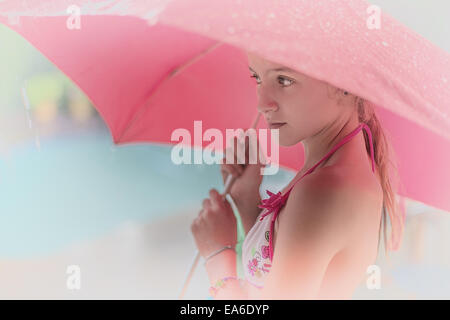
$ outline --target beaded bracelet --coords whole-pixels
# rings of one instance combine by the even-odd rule
[[[214,287],[210,287],[209,292],[210,295],[206,298],[210,300],[215,298],[215,296],[219,290],[220,288],[224,287],[226,281],[231,279],[235,279],[239,281],[240,287],[242,288],[246,285],[243,283],[247,283],[260,290],[264,288],[264,286],[260,286],[247,281],[245,279],[241,279],[234,277],[230,276],[230,277],[223,278],[217,281],[215,286]]]
[[[210,287],[209,292],[210,296],[214,298],[215,298],[216,295],[220,288],[223,288],[228,280],[233,280],[231,279],[239,280],[239,281],[241,285],[241,280],[236,277],[232,276],[228,276],[218,280],[217,281],[215,285]]]

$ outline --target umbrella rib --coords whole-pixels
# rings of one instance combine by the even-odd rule
[[[119,143],[125,135],[126,133],[143,113],[150,104],[150,100],[154,97],[161,86],[182,71],[216,48],[224,43],[219,41],[201,52],[177,67],[171,71],[165,76],[163,80],[159,82],[157,86],[151,91],[149,97],[145,102],[138,110],[134,115],[132,119],[128,124],[120,136],[116,143]]]
[[[219,46],[223,44],[223,42],[218,42],[216,43],[192,58],[183,64],[176,68],[169,74],[169,78],[174,76],[178,73],[186,68],[198,60],[211,51],[215,49]]]

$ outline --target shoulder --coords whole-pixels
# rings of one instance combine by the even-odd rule
[[[365,227],[373,222],[368,220],[367,200],[359,200],[366,197],[367,191],[362,188],[356,177],[358,173],[353,172],[350,178],[344,170],[336,170],[330,166],[303,177],[292,189],[285,205],[279,217],[279,226],[276,239],[272,267],[265,284],[263,297],[270,296],[271,292],[279,291],[283,287],[282,294],[290,299],[302,299],[316,296],[319,291],[328,267],[335,256],[346,249],[351,247],[353,243],[359,244],[366,236],[362,233],[370,229]],[[360,245],[363,251],[368,246]]]
[[[302,207],[308,207],[315,206],[344,205],[346,201],[354,197],[357,190],[361,190],[359,185],[347,175],[343,174],[343,172],[330,167],[327,167],[310,174],[306,176],[300,181],[294,185],[289,196],[288,201]]]
[[[380,199],[381,186],[376,182],[374,176],[367,176],[362,172],[360,172],[348,166],[328,166],[320,169],[306,176],[300,181],[294,185],[288,200],[300,206],[309,206],[318,205],[327,207],[331,206],[336,209],[353,209],[348,211],[342,210],[337,210],[336,213],[347,215],[352,213],[360,206],[366,206],[377,198]]]
[[[371,197],[371,191],[350,174],[350,170],[342,170],[342,168],[334,168],[330,166],[324,168],[306,176],[300,181],[294,185],[287,201],[285,212],[283,212],[283,220],[279,223],[301,226],[302,230],[305,229],[306,234],[297,233],[298,237],[309,236],[311,240],[321,238],[326,241],[332,240],[335,245],[343,247],[347,244],[351,234],[361,230],[361,225],[365,221],[363,211],[367,212],[373,202],[373,197]]]

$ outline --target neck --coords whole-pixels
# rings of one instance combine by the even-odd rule
[[[355,129],[360,124],[357,115],[348,118],[336,121],[326,126],[316,134],[303,140],[302,142],[304,146],[305,154],[305,163],[303,169],[308,170],[316,164],[322,158],[343,138]],[[347,155],[350,156],[351,161],[358,160],[359,162],[361,158],[355,156],[354,152],[361,154],[361,150],[366,154],[363,134],[359,133],[344,145],[338,149],[318,166],[316,169],[325,166],[325,164],[330,165],[336,163]],[[363,148],[359,148],[362,143]]]

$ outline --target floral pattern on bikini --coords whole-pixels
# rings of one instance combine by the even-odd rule
[[[254,246],[252,249],[252,259],[248,260],[248,266],[247,264],[248,271],[253,277],[261,278],[264,273],[269,273],[271,265],[269,257],[269,245],[261,245],[260,250],[256,250]],[[268,243],[269,240],[269,231],[265,231],[265,238]]]
[[[274,216],[271,222],[271,230],[274,225],[274,220],[277,216],[282,207],[284,206],[287,201],[290,192],[292,187],[284,194],[280,192],[276,193],[266,190],[266,193],[270,196],[267,198],[262,200],[260,205],[258,207],[266,210],[266,212],[262,214],[259,220],[262,221],[267,215],[273,214]],[[266,230],[265,237],[269,244],[267,250],[269,258],[270,263],[273,259],[273,239],[269,239],[271,238],[270,232]]]

